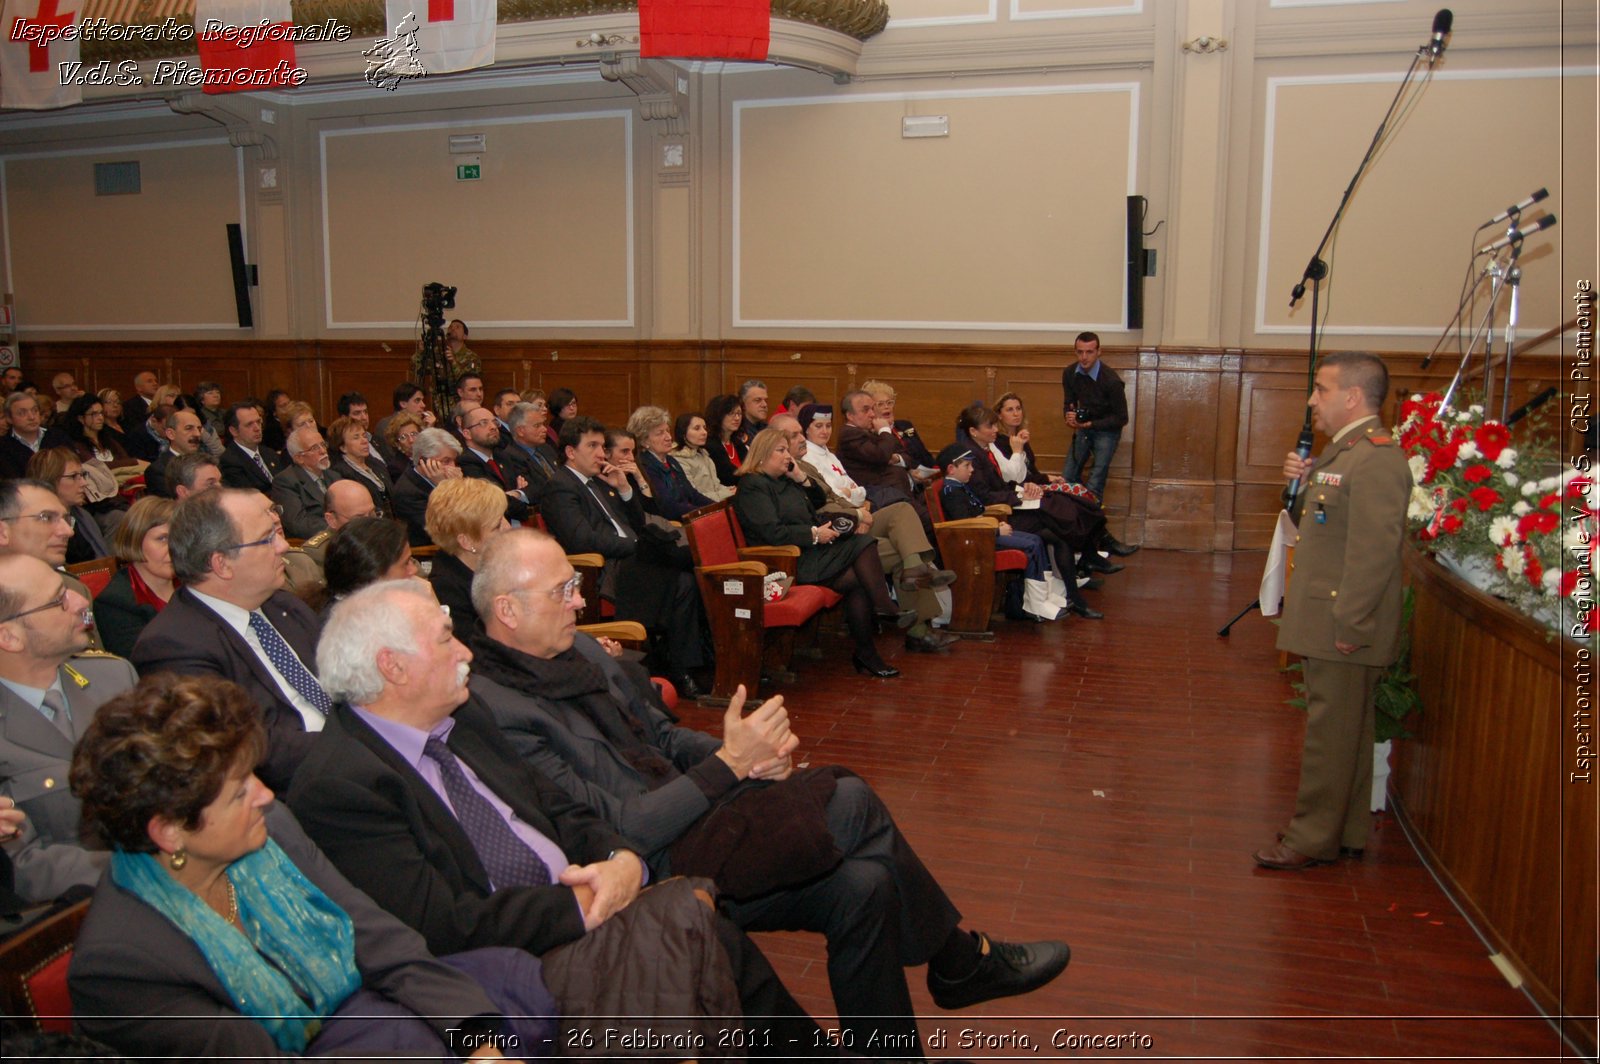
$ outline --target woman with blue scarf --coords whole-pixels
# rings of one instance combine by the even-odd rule
[[[555,1034],[554,1005],[541,981],[537,959],[519,949],[476,950],[441,961],[429,955],[421,937],[385,912],[340,876],[253,772],[266,743],[257,709],[241,688],[220,679],[165,674],[103,705],[76,749],[70,777],[86,826],[101,833],[113,853],[76,944],[68,978],[79,1030],[131,1056],[273,1059],[327,1056],[456,1060],[550,1055]]]

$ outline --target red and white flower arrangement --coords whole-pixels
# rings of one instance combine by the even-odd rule
[[[1600,489],[1584,455],[1563,467],[1550,444],[1535,437],[1514,449],[1509,427],[1488,417],[1480,404],[1459,411],[1443,406],[1439,394],[1415,395],[1401,405],[1398,438],[1408,457],[1415,482],[1407,516],[1419,547],[1475,568],[1484,576],[1484,590],[1501,597],[1527,614],[1574,637],[1592,639],[1600,632],[1600,584],[1596,577],[1597,514],[1600,510]]]

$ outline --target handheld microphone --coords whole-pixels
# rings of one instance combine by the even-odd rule
[[[1303,459],[1310,459],[1314,443],[1314,430],[1310,425],[1306,425],[1297,439],[1296,448],[1297,455]],[[1301,479],[1297,478],[1289,482],[1285,509],[1293,514],[1295,502],[1302,487]]]
[[[1449,9],[1441,9],[1436,13],[1432,26],[1432,35],[1430,41],[1425,47],[1430,64],[1438,60],[1442,55],[1446,46],[1446,39],[1451,32],[1453,23],[1453,12]]]
[[[1540,188],[1522,201],[1504,210],[1479,227],[1480,229],[1492,226],[1518,215],[1524,210],[1548,197],[1548,188]]]
[[[1544,216],[1526,226],[1520,228],[1514,227],[1507,232],[1504,236],[1480,249],[1477,254],[1489,254],[1499,250],[1509,245],[1523,240],[1527,237],[1556,225],[1558,220],[1554,214]]]

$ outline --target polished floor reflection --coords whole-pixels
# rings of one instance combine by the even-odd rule
[[[798,662],[799,683],[784,686],[806,762],[846,764],[872,782],[972,926],[1012,940],[1061,936],[1075,951],[1068,972],[1040,993],[951,1013],[935,1009],[917,970],[911,982],[931,1057],[1166,1056],[1549,1059],[1561,1051],[1555,1032],[1489,962],[1486,949],[1428,874],[1394,820],[1380,815],[1364,859],[1297,873],[1261,871],[1249,856],[1284,826],[1293,803],[1303,722],[1272,648],[1276,628],[1254,611],[1221,640],[1216,630],[1256,595],[1263,554],[1204,554],[1146,550],[1091,596],[1107,620],[1002,625],[993,644],[962,643],[948,656],[906,655],[888,635],[879,644],[903,677],[883,682],[854,676],[843,640],[824,637],[825,660]],[[820,935],[757,935],[786,983],[819,1019],[832,1013]],[[685,722],[716,731],[721,714],[690,705]]]

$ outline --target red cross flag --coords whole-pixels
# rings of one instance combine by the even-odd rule
[[[80,50],[77,36],[80,0],[20,0],[5,4],[4,16],[0,16],[0,105],[7,108],[42,109],[65,107],[82,101]]]
[[[290,0],[195,0],[194,16],[200,64],[205,74],[202,91],[211,94],[278,88],[297,84],[293,76],[296,60]]]
[[[495,59],[497,4],[492,0],[386,0],[386,13],[390,32],[409,14],[414,15],[418,26],[416,59],[427,74],[445,73],[492,65]]]
[[[640,55],[644,57],[713,58],[754,61],[766,61],[770,43],[770,0],[638,0],[640,23]]]

